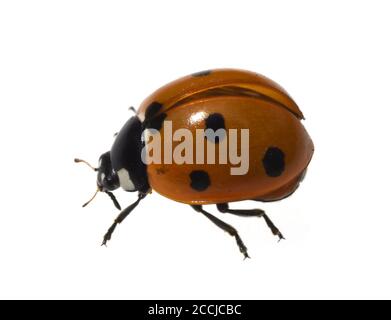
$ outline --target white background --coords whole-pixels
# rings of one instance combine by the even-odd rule
[[[390,148],[391,23],[389,1],[98,1],[1,1],[0,3],[0,131],[1,135],[0,232],[0,298],[233,298],[267,299],[281,298],[391,298],[391,271]],[[293,197],[277,203],[244,202],[234,205],[241,208],[263,207],[288,239],[278,244],[262,220],[216,215],[237,227],[253,258],[244,262],[233,239],[188,207],[154,194],[146,199],[117,230],[108,248],[100,247],[101,238],[117,213],[109,199],[102,194],[86,209],[80,207],[95,191],[95,174],[86,167],[72,163],[75,155],[97,164],[98,155],[110,149],[113,136],[131,114],[127,109],[131,105],[137,106],[152,91],[169,81],[192,72],[219,67],[244,68],[264,74],[281,84],[294,98],[306,116],[305,126],[314,140],[316,150],[305,181]],[[118,191],[117,196],[124,206],[134,200],[136,195]]]

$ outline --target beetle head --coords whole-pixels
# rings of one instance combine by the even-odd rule
[[[118,188],[119,188],[120,184],[119,182],[119,178],[117,174],[112,167],[111,162],[110,156],[110,152],[105,152],[107,153],[102,154],[99,159],[99,166],[96,171],[97,171],[97,185],[100,190],[101,191],[105,192],[106,191],[112,191]]]
[[[77,163],[84,163],[97,172],[97,189],[95,193],[91,199],[82,206],[84,207],[90,203],[94,199],[98,192],[104,192],[109,195],[113,202],[116,207],[120,210],[121,208],[112,191],[116,190],[120,185],[119,178],[117,174],[112,167],[111,162],[110,156],[110,152],[106,152],[100,156],[99,161],[99,167],[97,168],[93,167],[87,162],[83,160],[75,158],[74,161]]]

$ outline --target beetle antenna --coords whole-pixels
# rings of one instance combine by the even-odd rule
[[[84,160],[80,160],[82,159],[75,158],[74,161],[76,163],[84,163],[94,170],[94,171],[98,171],[98,169],[94,167],[86,161]]]
[[[96,196],[100,190],[99,188],[98,188],[90,200],[83,204],[82,207],[86,207],[91,201],[92,203],[92,201]]]

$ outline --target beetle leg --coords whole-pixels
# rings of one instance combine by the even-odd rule
[[[214,224],[230,234],[231,236],[235,237],[236,241],[241,253],[244,255],[245,259],[250,258],[247,252],[247,249],[235,228],[219,219],[204,210],[203,209],[201,205],[192,205],[191,207],[196,211],[201,213],[214,223]]]
[[[270,219],[263,210],[259,209],[229,209],[229,207],[228,203],[222,203],[216,205],[218,210],[223,213],[228,213],[239,216],[244,217],[262,217],[264,218],[267,225],[271,230],[273,234],[279,237],[279,240],[285,239],[281,232],[279,230]]]
[[[113,202],[113,203],[118,210],[121,210],[121,207],[115,196],[112,192],[108,191],[105,191],[106,194],[110,197]]]
[[[104,239],[102,243],[102,245],[106,245],[107,242],[111,239],[112,235],[118,224],[119,224],[125,220],[125,219],[131,212],[147,194],[143,193],[139,193],[137,201],[136,201],[123,210],[121,212],[117,217],[114,222],[108,230],[104,237]]]

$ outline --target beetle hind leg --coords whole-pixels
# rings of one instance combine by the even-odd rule
[[[201,205],[192,205],[191,207],[196,211],[201,213],[214,223],[214,224],[230,234],[231,236],[235,237],[238,246],[240,251],[244,256],[245,259],[250,257],[248,254],[247,249],[235,228],[219,219],[204,210],[203,209]]]
[[[273,234],[279,237],[279,240],[285,239],[281,232],[279,230],[274,224],[271,220],[262,209],[229,209],[229,207],[228,203],[222,203],[216,205],[218,210],[223,213],[228,213],[239,216],[244,217],[262,217],[264,218],[267,225],[269,227]]]

